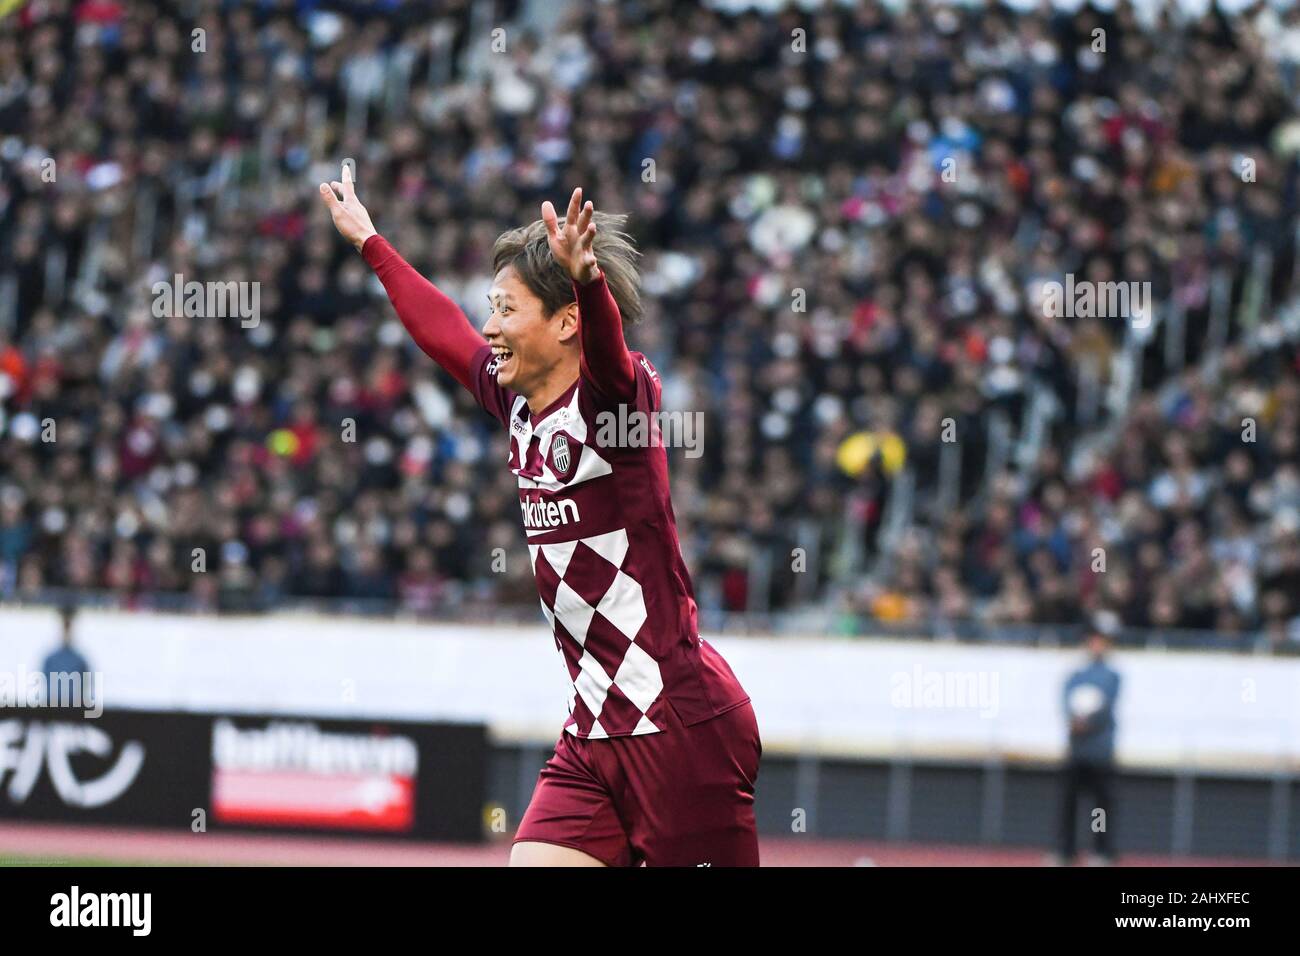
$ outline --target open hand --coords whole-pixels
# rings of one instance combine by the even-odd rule
[[[341,181],[320,184],[319,190],[339,233],[360,251],[366,240],[377,233],[368,213],[356,196],[350,168],[345,162],[342,168]]]
[[[594,205],[590,202],[582,203],[582,188],[573,190],[562,227],[558,221],[554,206],[548,201],[542,204],[542,217],[547,229],[549,247],[556,262],[568,272],[572,279],[584,285],[594,280],[600,274],[593,246],[597,228],[594,221]]]

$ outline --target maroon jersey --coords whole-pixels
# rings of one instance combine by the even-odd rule
[[[660,410],[660,382],[646,357],[625,348],[619,312],[602,274],[585,286],[574,284],[581,326],[580,375],[565,393],[539,414],[532,414],[523,397],[497,384],[491,350],[457,306],[403,260],[381,236],[371,236],[362,253],[384,285],[398,315],[419,346],[473,393],[479,404],[506,426],[510,436],[509,466],[518,479],[521,514],[542,607],[575,689],[564,730],[584,739],[655,733],[667,729],[666,706],[688,727],[750,701],[724,659],[699,636],[693,588],[681,554],[669,492],[666,452],[660,444],[601,441],[618,429],[601,430],[607,414],[628,421],[632,413],[651,417]]]
[[[584,374],[541,414],[532,414],[523,398],[497,384],[490,348],[484,347],[475,360],[475,396],[483,407],[506,425],[510,436],[509,467],[518,478],[521,513],[542,607],[573,684],[574,694],[564,729],[581,738],[599,738],[659,732],[668,724],[661,711],[670,704],[686,726],[707,719],[750,700],[724,659],[699,636],[693,589],[680,549],[670,495],[664,447],[602,447],[600,440],[615,430],[602,415],[618,418],[620,409],[605,402]],[[656,372],[642,354],[634,353],[636,397],[622,413],[625,422],[632,411],[651,417],[660,409],[660,384]]]

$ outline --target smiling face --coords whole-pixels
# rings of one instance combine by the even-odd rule
[[[497,272],[488,295],[490,312],[482,331],[497,359],[497,380],[499,384],[524,396],[531,406],[542,407],[567,387],[577,375],[577,350],[576,345],[577,313],[576,304],[564,307],[549,316],[540,298],[531,291],[510,265]]]

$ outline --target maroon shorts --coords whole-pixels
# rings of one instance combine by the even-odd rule
[[[545,765],[513,842],[551,843],[580,850],[611,866],[758,866],[759,858],[753,800],[762,748],[753,707],[747,702],[687,728],[670,705],[662,709],[670,725],[660,733],[589,740],[563,732],[551,759]]]

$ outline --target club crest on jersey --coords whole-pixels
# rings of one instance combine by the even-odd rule
[[[553,438],[551,446],[553,469],[557,475],[568,475],[572,464],[572,455],[567,437],[563,434],[558,434]]]

